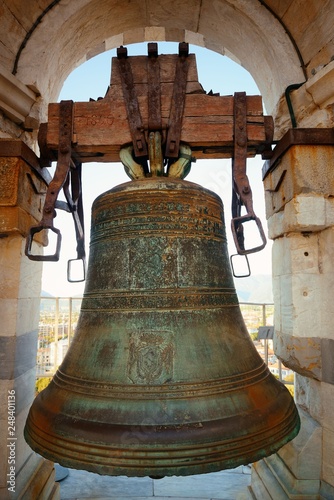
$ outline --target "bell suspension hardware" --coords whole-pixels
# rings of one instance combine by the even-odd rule
[[[85,258],[84,235],[84,222],[82,196],[81,181],[81,163],[72,159],[71,151],[73,128],[73,101],[63,101],[60,103],[59,142],[58,159],[55,174],[48,187],[44,204],[42,220],[38,225],[31,228],[26,243],[25,252],[29,259],[37,261],[58,261],[61,247],[61,234],[59,229],[54,226],[54,219],[56,215],[55,208],[61,209],[71,213],[74,221],[77,243],[77,259],[68,260],[68,281],[83,281],[85,278]],[[55,233],[57,237],[56,246],[54,254],[48,255],[37,255],[32,253],[33,235],[47,229]],[[80,260],[83,264],[83,279],[77,280],[72,280],[71,275],[71,265],[74,260]],[[41,165],[48,165],[51,158],[47,156],[47,151],[42,147],[42,158]],[[57,198],[61,189],[63,189],[67,203],[57,200]]]
[[[139,105],[133,81],[133,78],[131,66],[128,60],[127,50],[124,46],[117,49],[117,57],[119,64],[124,100],[126,106],[128,123],[130,128],[135,157],[147,156],[148,152],[141,116]]]
[[[31,229],[27,242],[26,255],[33,260],[59,260],[61,233],[53,224],[56,207],[72,213],[77,239],[77,258],[68,262],[68,277],[71,282],[71,265],[74,260],[85,260],[81,181],[81,163],[89,161],[121,161],[131,179],[138,179],[153,175],[184,178],[190,170],[191,162],[199,158],[232,157],[233,183],[232,232],[238,253],[244,255],[261,250],[266,243],[260,220],[254,214],[251,191],[246,173],[247,157],[259,154],[268,159],[273,135],[272,117],[263,117],[260,96],[247,96],[243,93],[237,93],[233,96],[220,96],[211,91],[206,95],[198,81],[194,57],[189,51],[188,44],[180,42],[178,55],[158,56],[157,43],[148,43],[148,57],[128,57],[126,47],[119,47],[113,61],[114,75],[105,97],[95,102],[70,104],[65,102],[50,105],[49,122],[41,125],[39,135],[42,167],[48,167],[53,159],[58,158],[55,176],[47,192],[42,219],[39,225]],[[54,255],[39,256],[32,253],[33,234],[48,228],[58,236]],[[249,249],[245,247],[243,223],[254,220],[263,242],[260,246]],[[57,200],[58,194],[63,187],[66,203]],[[246,215],[241,214],[242,205],[246,207]],[[212,119],[213,113],[216,118],[213,126]],[[91,145],[88,139],[91,133]],[[193,126],[194,119],[197,126]]]
[[[232,212],[231,229],[238,256],[244,254],[248,270],[247,274],[237,275],[235,272],[235,268],[233,263],[235,255],[231,255],[230,259],[233,275],[239,278],[247,277],[251,274],[247,254],[254,253],[260,251],[266,246],[266,239],[260,219],[255,215],[253,207],[252,192],[246,172],[247,156],[247,113],[246,92],[239,92],[234,94],[234,152],[232,160]],[[251,248],[245,248],[245,241],[243,224],[252,220],[256,223],[262,242],[259,246]],[[246,214],[241,215],[242,206],[246,207]]]
[[[167,134],[165,156],[168,158],[178,158],[182,123],[185,100],[186,87],[187,83],[187,77],[189,66],[188,56],[189,54],[189,47],[187,43],[179,43],[179,56],[176,63],[176,67],[175,76],[171,106],[168,129]]]
[[[232,219],[231,224],[234,240],[238,254],[244,255],[260,251],[266,246],[266,239],[260,219],[254,213],[251,188],[246,173],[247,151],[247,131],[246,108],[246,92],[239,92],[234,94],[234,154],[232,160],[232,180],[233,184],[232,199]],[[245,249],[243,224],[251,220],[255,221],[263,244],[249,249]],[[243,205],[246,209],[246,214],[241,216],[241,208]]]

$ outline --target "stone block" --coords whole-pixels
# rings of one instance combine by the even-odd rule
[[[26,421],[31,404],[30,404],[16,415],[16,435],[17,439],[16,444],[16,467],[18,471],[19,471],[30,456],[30,455],[34,453],[26,442],[24,438],[24,434],[23,433]]]
[[[286,466],[298,480],[309,480],[313,479],[319,481],[321,477],[322,453],[322,448],[323,430],[319,423],[313,419],[310,415],[299,407],[299,413],[301,421],[301,427],[298,435],[284,447],[279,450],[278,454]]]
[[[29,370],[33,369],[36,364],[37,338],[37,330],[36,330],[17,337],[0,337],[0,379],[5,380],[19,377]]]
[[[333,483],[332,485],[322,480],[321,483],[320,491],[319,492],[321,500],[333,500],[334,496],[334,487]]]
[[[322,476],[324,480],[331,485],[334,486],[334,433],[333,429],[330,430],[324,427],[323,432],[323,472]]]
[[[23,298],[18,300],[17,315],[17,320],[16,335],[20,336],[30,331],[38,329],[39,315],[39,310],[40,296],[30,298]]]
[[[323,231],[318,235],[319,241],[319,271],[327,275],[333,272],[334,248],[334,227],[330,227]]]
[[[12,236],[5,238],[0,238],[0,298],[18,298],[18,293],[20,270],[20,265],[22,245],[22,236]]]
[[[7,299],[3,297],[0,301],[0,315],[1,319],[0,334],[2,336],[16,336],[17,318],[17,307],[18,299],[10,298]]]
[[[15,388],[14,387],[14,380],[9,380],[3,379],[5,380],[0,380],[0,421],[6,421],[8,414],[8,391],[10,391]],[[1,426],[0,429],[3,429],[7,426]]]
[[[330,384],[334,384],[334,339],[322,339],[321,346],[322,371],[322,380]]]
[[[334,75],[334,62],[331,60],[325,67],[321,68],[318,73],[305,84],[306,89],[308,93],[310,93],[313,99],[317,106],[324,105],[328,100],[332,103],[333,95],[332,90],[332,86]]]
[[[297,404],[302,408],[306,409],[310,416],[318,422],[322,424],[324,413],[324,409],[322,393],[322,388],[323,384],[319,381],[314,379],[296,374],[295,383],[295,399]]]
[[[265,460],[271,472],[283,489],[286,496],[282,498],[289,499],[318,500],[318,494],[320,486],[320,479],[307,478],[303,479],[297,478],[277,453],[265,459]],[[276,500],[277,497],[276,490],[270,490],[272,498]]]
[[[44,200],[46,192],[46,186],[45,182],[36,176],[28,164],[22,159],[18,157],[0,157],[0,207],[18,207],[31,218],[31,226],[41,219]]]
[[[249,488],[251,493],[251,500],[273,500],[274,497],[277,500],[288,500],[284,490],[276,478],[272,473],[265,460],[261,460],[261,461],[254,463],[252,467],[251,484]]]
[[[334,322],[334,310],[331,303],[332,292],[334,285],[334,273],[313,273],[314,267],[312,255],[303,256],[304,251],[300,251],[300,261],[309,259],[310,267],[303,272],[294,271],[293,274],[286,274],[274,277],[274,285],[273,289],[275,304],[275,328],[284,334],[299,337],[309,337],[332,338],[332,326]],[[297,266],[298,259],[295,260]],[[278,297],[281,299],[277,302]]]
[[[7,431],[8,427],[7,414],[4,420],[0,419],[0,447],[1,451],[0,470],[0,499],[1,497],[1,488],[5,488],[6,484],[7,464],[8,457],[7,452],[7,439],[8,435]]]
[[[25,239],[18,235],[11,235],[4,238],[0,238],[0,299],[11,299],[36,297],[40,297],[41,284],[42,266],[42,262],[33,261],[29,260],[24,254],[25,244]],[[33,248],[33,252],[43,253],[37,249],[41,247],[36,243]]]
[[[323,404],[323,417],[322,424],[324,428],[328,430],[333,432],[334,428],[333,427],[334,405],[334,385],[326,383],[321,383],[321,396]],[[333,463],[334,461],[334,453],[333,455]]]
[[[287,233],[294,232],[310,232],[319,231],[333,225],[334,215],[334,200],[331,198],[326,198],[318,194],[304,194],[296,196],[285,205],[283,210],[277,213],[272,214],[268,221],[268,234],[270,239],[275,239]]]
[[[42,266],[42,262],[34,261],[30,260],[23,254],[20,264],[20,280],[18,294],[19,299],[29,299],[33,298],[40,297],[41,292]]]
[[[272,281],[272,286],[274,302],[275,302],[274,319],[275,329],[278,331],[282,331],[281,316],[281,283],[281,278],[276,276],[273,276]]]
[[[315,337],[311,338],[296,337],[291,335],[283,334],[275,329],[274,342],[274,349],[275,353],[283,363],[286,366],[306,377],[311,377],[321,381],[322,375],[321,350],[321,339]]]
[[[25,408],[30,407],[32,402],[35,397],[35,393],[36,373],[36,368],[35,366],[14,380],[15,397],[16,411],[19,415]]]
[[[23,467],[19,470],[16,481],[17,485],[16,489],[18,498],[27,499],[33,499],[37,498],[51,500],[60,500],[59,484],[55,484],[55,472],[53,463],[40,457],[39,455],[32,453],[28,460],[24,463]]]
[[[331,166],[333,162],[334,150],[333,146],[305,145],[296,145],[289,148],[284,155],[275,169],[267,175],[264,182],[267,219],[275,213],[282,211],[284,206],[295,197],[301,194],[313,194],[331,198],[334,194],[334,172]],[[313,216],[317,220],[318,215],[309,213],[311,226]]]
[[[273,258],[273,272],[274,276],[279,276],[284,275],[309,273],[319,274],[319,262],[321,257],[319,254],[319,234],[302,234],[297,232],[288,234],[287,237],[279,238],[274,241],[272,254]]]
[[[35,329],[38,327],[39,315],[39,306],[40,298],[39,296],[35,298],[21,299],[0,299],[0,315],[1,319],[0,336],[6,337],[23,335],[27,332]]]

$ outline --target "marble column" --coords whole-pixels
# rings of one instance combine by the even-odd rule
[[[334,498],[334,426],[333,422],[334,406],[334,308],[332,303],[334,284],[334,147],[330,145],[303,145],[290,145],[271,167],[264,180],[269,236],[274,240],[273,251],[273,280],[275,311],[274,351],[284,364],[297,372],[295,400],[299,408],[302,423],[299,435],[276,454],[253,465],[251,492],[254,497],[260,500],[307,499],[311,500]]]
[[[59,487],[54,481],[54,468],[52,463],[43,459],[31,450],[25,442],[23,435],[23,431],[27,414],[35,394],[36,358],[42,264],[31,261],[24,255],[25,238],[31,225],[36,224],[40,219],[46,188],[46,178],[39,168],[37,157],[24,143],[18,140],[0,139],[0,315],[1,319],[0,332],[0,499],[39,499],[59,499]],[[37,240],[34,244],[34,253],[42,252],[42,242]]]

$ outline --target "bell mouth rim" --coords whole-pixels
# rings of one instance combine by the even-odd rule
[[[39,433],[36,441],[36,427],[27,425],[24,432],[27,443],[38,453],[42,454],[46,458],[67,467],[113,476],[125,475],[129,477],[140,477],[154,475],[168,476],[173,475],[182,476],[212,472],[218,471],[252,463],[276,452],[283,446],[296,437],[300,428],[300,421],[297,409],[292,403],[286,410],[287,415],[265,432],[259,429],[250,437],[246,434],[238,437],[226,436],[219,440],[219,428],[223,422],[218,420],[214,422],[215,431],[208,442],[207,436],[195,442],[189,441],[193,434],[202,430],[191,427],[183,431],[190,436],[180,447],[179,434],[182,429],[160,429],[161,434],[172,432],[175,439],[168,446],[165,441],[152,448],[149,443],[142,443],[140,438],[151,429],[140,426],[131,429],[134,440],[119,449],[119,443],[102,445],[98,441],[78,440],[78,434],[74,440],[64,433],[57,436],[57,444],[51,443],[52,437],[46,429]],[[153,425],[150,433],[151,437],[157,434],[157,429]],[[128,437],[130,429],[122,429]]]

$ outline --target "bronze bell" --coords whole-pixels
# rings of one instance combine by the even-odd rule
[[[275,452],[297,434],[299,429],[298,412],[288,390],[271,374],[254,347],[241,316],[228,259],[222,203],[217,195],[195,184],[183,180],[164,177],[151,177],[122,184],[97,198],[93,206],[90,257],[86,287],[76,334],[65,358],[49,386],[37,396],[30,411],[25,430],[26,440],[34,450],[49,459],[65,466],[110,475],[145,476],[187,475],[217,471],[256,461]]]

